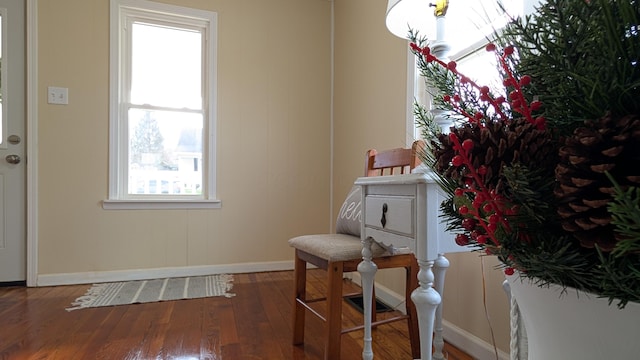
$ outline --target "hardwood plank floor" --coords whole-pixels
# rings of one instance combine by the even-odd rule
[[[291,346],[291,321],[293,282],[293,271],[234,274],[233,298],[218,297],[76,310],[68,313],[65,309],[78,297],[90,287],[85,285],[33,288],[19,287],[0,288],[0,359],[40,359],[44,360],[63,359],[168,359],[247,360],[252,359],[281,360],[319,360],[323,358],[322,337],[323,323],[313,316],[308,315],[304,346]],[[380,326],[373,331],[375,360],[394,360],[411,359],[407,329],[403,321]],[[342,336],[342,360],[361,359],[363,331],[357,331]],[[311,283],[308,289],[311,297],[324,289],[324,272],[311,269],[308,276]],[[362,324],[362,314],[344,302],[344,324]],[[449,360],[472,360],[472,357],[447,344],[445,348]],[[345,280],[345,291],[359,290],[356,286]],[[389,317],[392,313],[379,313],[379,318]],[[318,310],[323,310],[322,305],[318,303]]]

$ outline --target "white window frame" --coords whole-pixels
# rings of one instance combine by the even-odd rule
[[[110,81],[109,178],[108,199],[103,201],[103,209],[175,209],[220,208],[222,203],[216,198],[216,143],[217,45],[217,13],[213,12],[165,4],[144,0],[110,0]],[[167,21],[182,27],[192,27],[203,28],[203,77],[202,81],[203,91],[203,162],[202,195],[172,195],[160,194],[152,196],[133,196],[128,194],[127,180],[128,172],[128,122],[123,113],[126,92],[130,91],[130,64],[125,26],[133,17]]]

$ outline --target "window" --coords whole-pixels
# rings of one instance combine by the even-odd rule
[[[452,60],[457,61],[457,69],[480,84],[487,85],[491,87],[501,83],[498,78],[495,55],[485,51],[485,47],[488,43],[487,39],[493,32],[502,28],[507,24],[508,19],[499,8],[495,0],[483,0],[466,3],[459,0],[452,1],[445,17],[445,39],[450,46],[448,57]],[[501,4],[511,16],[516,16],[531,12],[538,0],[502,0]],[[428,107],[430,103],[429,95],[424,87],[424,80],[415,69],[416,65],[412,63],[409,73],[414,80],[414,95],[418,102]],[[411,115],[411,127],[414,138],[420,138],[420,130],[415,127],[415,123]],[[436,38],[433,33],[428,38]]]
[[[111,0],[110,59],[110,102],[109,197],[103,204],[104,209],[123,208],[182,208],[219,207],[215,191],[216,37],[216,13],[141,0]]]

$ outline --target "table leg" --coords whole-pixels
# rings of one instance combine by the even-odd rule
[[[371,248],[373,239],[368,237],[362,241],[363,245],[362,254],[362,260],[358,265],[357,269],[361,276],[363,295],[364,328],[363,360],[372,360],[373,358],[371,329],[372,309],[373,286],[375,274],[377,270],[377,266],[372,260],[372,252]]]
[[[434,278],[434,274],[432,270],[435,261],[431,261],[417,260],[420,268],[418,275],[419,287],[412,292],[411,298],[415,305],[418,316],[420,336],[421,356],[421,360],[431,360],[432,342],[432,338],[434,327],[434,321],[436,310],[441,301],[441,295],[433,288]]]
[[[442,307],[442,301],[438,306],[436,311],[435,318],[434,351],[433,356],[433,360],[444,360],[443,348],[444,346],[442,320],[443,322]],[[434,264],[435,285],[435,289],[440,295],[442,297],[444,293],[445,273],[450,264],[447,258],[443,254],[439,254]]]

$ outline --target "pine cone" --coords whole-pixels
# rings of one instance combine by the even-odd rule
[[[556,177],[559,183],[554,193],[560,202],[558,213],[562,220],[563,228],[574,235],[584,247],[593,248],[596,244],[604,251],[612,251],[617,241],[607,206],[613,199],[614,188],[604,171],[609,172],[623,189],[640,185],[640,115],[632,115],[613,117],[608,114],[595,121],[586,121],[584,127],[577,128],[571,136],[565,139],[559,152],[560,161],[556,168]]]
[[[485,165],[488,169],[484,181],[488,188],[499,190],[502,177],[502,170],[504,166],[510,166],[517,163],[525,166],[533,170],[541,168],[553,169],[557,162],[556,149],[550,132],[538,130],[534,125],[527,122],[523,119],[518,119],[507,124],[503,122],[496,122],[484,125],[473,123],[466,123],[461,126],[451,128],[451,132],[456,134],[461,142],[470,138],[474,143],[472,154],[473,164],[476,169],[481,165]],[[453,144],[447,134],[440,134],[439,139],[440,144],[433,143],[434,154],[437,160],[435,170],[449,178],[457,180],[462,188],[468,171],[465,167],[455,167],[450,164],[456,154],[453,148]]]

